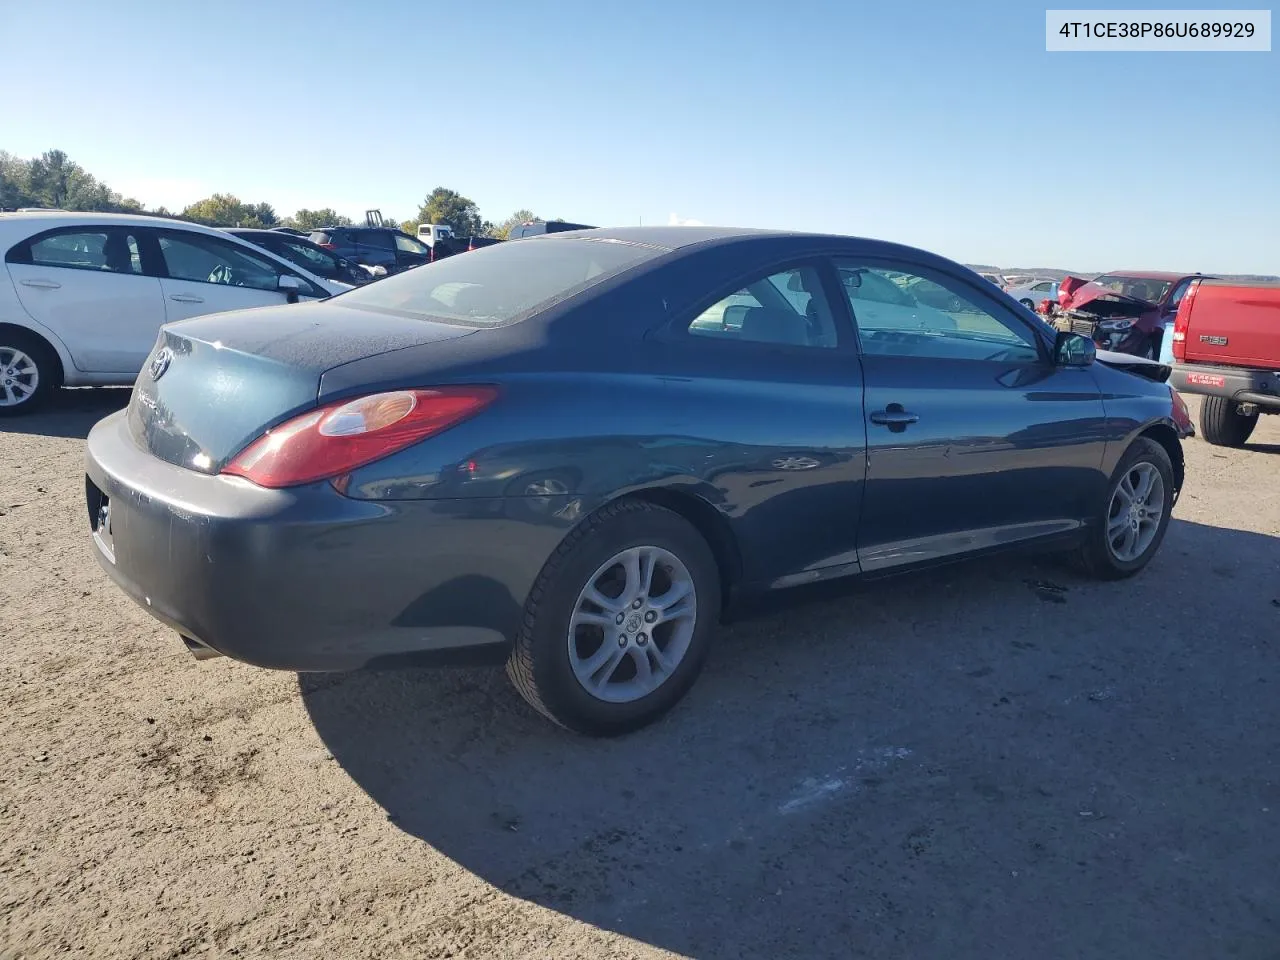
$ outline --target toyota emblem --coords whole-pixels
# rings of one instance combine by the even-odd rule
[[[150,376],[153,381],[160,379],[168,369],[173,357],[173,353],[168,347],[164,347],[154,356],[149,366],[149,372]]]

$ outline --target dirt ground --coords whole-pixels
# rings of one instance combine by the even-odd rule
[[[121,391],[75,392],[38,417],[0,423],[0,957],[455,957],[1068,958],[1280,958],[1280,418],[1265,418],[1248,450],[1227,451],[1188,441],[1188,484],[1159,557],[1136,581],[1100,586],[1046,561],[1011,559],[963,565],[796,602],[725,630],[692,696],[658,726],[619,741],[589,741],[555,730],[524,707],[499,670],[427,670],[314,677],[263,671],[221,659],[198,665],[173,636],[114,588],[92,560],[83,496],[82,439],[92,423],[125,401]]]

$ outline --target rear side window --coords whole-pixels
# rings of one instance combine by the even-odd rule
[[[488,246],[461,256],[450,257],[397,274],[343,295],[342,304],[479,327],[492,327],[519,320],[555,302],[581,292],[637,264],[664,254],[665,250],[612,240],[563,240],[541,239],[525,244],[511,243]]]
[[[16,245],[6,256],[7,262],[33,265],[125,274],[143,274],[138,238],[126,228],[101,227],[97,228],[73,228],[50,232]]]
[[[395,246],[391,231],[379,230],[367,230],[358,232],[357,241],[360,245],[379,249],[394,250]]]

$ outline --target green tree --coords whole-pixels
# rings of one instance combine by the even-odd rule
[[[186,207],[181,214],[181,218],[213,226],[268,227],[278,224],[273,208],[267,203],[245,204],[232,194],[215,194]]]
[[[331,208],[326,207],[314,210],[305,208],[299,210],[291,217],[287,219],[286,224],[298,230],[307,232],[325,227],[338,226],[352,226],[352,220],[348,217],[339,214]]]
[[[272,205],[265,202],[261,202],[252,206],[255,219],[260,223],[262,227],[269,228],[279,226],[281,222]]]
[[[30,161],[28,177],[30,193],[41,201],[42,205],[61,207],[67,202],[73,164],[69,163],[67,156],[62,150],[53,149]]]
[[[415,231],[418,224],[446,224],[452,227],[456,236],[480,235],[484,232],[485,222],[480,218],[478,206],[471,200],[452,190],[442,187],[436,187],[424,201],[413,224]]]
[[[536,214],[527,209],[521,209],[516,211],[495,226],[491,225],[489,235],[503,239],[508,239],[511,228],[525,222],[539,219]]]

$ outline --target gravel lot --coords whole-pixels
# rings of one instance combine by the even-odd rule
[[[499,670],[412,671],[315,677],[257,670],[222,659],[197,665],[179,642],[111,586],[92,558],[83,505],[82,438],[94,421],[125,401],[123,391],[70,392],[42,416],[0,424],[0,957],[178,957],[625,957],[1268,958],[1280,958],[1280,418],[1264,418],[1249,449],[1237,452],[1188,441],[1188,486],[1159,557],[1135,582],[1093,585],[1048,560],[978,562],[791,603],[726,629],[693,695],[661,725],[620,741],[589,741],[559,732],[524,708]]]

